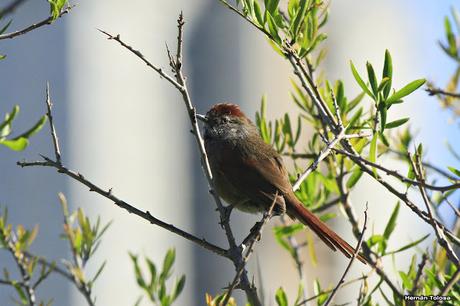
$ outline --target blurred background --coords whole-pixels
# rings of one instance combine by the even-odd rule
[[[45,83],[50,82],[56,126],[59,133],[64,163],[103,187],[110,188],[119,197],[159,218],[224,247],[226,242],[200,167],[195,144],[189,132],[189,124],[182,100],[176,90],[124,49],[103,37],[98,28],[117,34],[152,61],[168,70],[165,42],[175,49],[177,31],[176,20],[181,9],[186,18],[184,53],[184,63],[192,98],[199,112],[204,113],[215,102],[231,101],[239,104],[252,119],[264,93],[268,98],[268,117],[272,119],[287,111],[294,112],[295,108],[288,95],[293,77],[289,64],[272,50],[261,34],[214,0],[176,1],[121,0],[71,1],[77,5],[69,14],[52,25],[12,40],[0,42],[0,51],[8,57],[0,63],[0,115],[8,112],[15,103],[22,107],[15,127],[21,131],[45,112]],[[26,152],[14,153],[0,146],[0,206],[8,206],[11,223],[41,226],[33,252],[54,259],[68,256],[66,242],[58,238],[63,224],[57,194],[63,191],[72,208],[81,207],[94,219],[99,215],[106,222],[113,221],[92,264],[95,268],[107,259],[107,265],[95,288],[98,305],[133,305],[139,295],[128,251],[151,257],[159,264],[168,248],[175,247],[177,252],[176,273],[187,275],[186,287],[177,305],[203,305],[205,292],[215,295],[233,279],[234,271],[231,263],[199,248],[191,243],[122,211],[106,200],[50,169],[42,168],[18,168],[14,163],[21,158],[37,160],[39,153],[52,156],[52,144],[47,127],[35,137]],[[443,19],[455,1],[332,1],[327,34],[328,57],[323,67],[330,80],[343,79],[349,97],[360,92],[349,69],[350,58],[362,72],[368,59],[378,71],[382,68],[385,49],[390,49],[393,58],[396,87],[423,76],[443,86],[455,67],[438,47],[437,41],[443,37]],[[420,90],[391,114],[411,117],[411,123],[428,152],[428,159],[443,167],[453,162],[445,150],[444,141],[455,137],[457,127],[449,123],[449,113],[442,111],[434,98]],[[280,285],[286,288],[292,300],[295,296],[297,281],[295,269],[287,254],[277,245],[267,227],[248,268],[254,276],[259,265],[263,279],[255,279],[269,298]],[[370,229],[382,231],[396,201],[372,181],[362,180],[351,198],[361,219],[364,204],[368,200]],[[336,283],[347,261],[341,255],[332,254],[318,242],[319,264],[315,267],[307,264],[305,272],[309,284],[319,275],[325,288]],[[85,305],[75,288],[53,275],[38,293],[41,299],[54,298],[54,305]],[[403,205],[393,241],[412,241],[430,231]],[[46,1],[27,1],[15,16],[10,30],[22,28],[49,15]],[[236,212],[231,217],[237,237],[243,238],[258,218]],[[349,241],[354,242],[350,226],[343,217],[329,223]],[[346,302],[355,298],[357,286],[343,288],[335,302]],[[0,305],[13,305],[11,290],[0,286]],[[5,252],[0,252],[0,267],[14,268]],[[401,254],[396,261],[396,267],[407,266],[411,254]],[[351,277],[367,269],[356,264]],[[394,169],[402,166],[396,162],[388,161]]]

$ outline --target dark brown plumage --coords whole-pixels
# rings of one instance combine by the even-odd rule
[[[294,193],[281,157],[270,145],[266,144],[260,136],[256,127],[244,114],[236,104],[222,103],[213,106],[207,113],[204,119],[205,123],[205,146],[209,159],[212,172],[215,178],[216,190],[219,195],[232,206],[240,210],[254,213],[268,210],[276,198],[274,213],[280,215],[286,213],[293,219],[297,219],[316,233],[320,239],[334,251],[338,249],[347,257],[351,257],[355,250],[345,241],[305,207],[296,197]],[[359,254],[357,258],[365,264],[366,260]]]

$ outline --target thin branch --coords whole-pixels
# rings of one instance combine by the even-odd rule
[[[361,248],[362,243],[364,239],[364,234],[367,228],[367,221],[368,217],[367,212],[368,206],[366,202],[366,207],[364,213],[365,218],[364,219],[363,229],[362,229],[360,237],[354,252],[350,259],[350,260],[342,276],[326,302],[323,306],[328,306],[332,301],[336,294],[337,294],[338,290],[343,283],[346,276],[349,272],[352,265]]]
[[[51,16],[37,23],[31,25],[23,29],[9,33],[3,34],[0,35],[0,40],[9,39],[11,39],[22,35],[46,25],[49,25],[55,21],[53,17]],[[68,6],[68,7],[61,11],[57,18],[59,18],[66,14],[70,12],[70,10],[75,6]]]
[[[442,95],[451,97],[456,98],[460,98],[460,93],[450,92],[444,90],[440,88],[426,88],[425,90],[427,91],[430,96],[438,95]]]
[[[105,190],[98,186],[94,183],[87,179],[81,174],[69,169],[63,165],[56,162],[45,156],[41,156],[46,160],[43,162],[17,162],[17,165],[22,167],[35,166],[43,166],[55,168],[58,172],[68,176],[84,185],[88,187],[90,191],[95,192],[110,200],[119,207],[126,210],[130,213],[134,214],[138,216],[152,224],[159,226],[188,240],[223,257],[228,257],[227,251],[217,246],[206,241],[205,239],[201,239],[185,231],[152,216],[149,211],[143,211],[131,205],[130,204],[114,195],[111,189]]]
[[[268,211],[264,213],[262,219],[254,226],[249,235],[252,238],[243,240],[245,241],[248,240],[246,250],[245,248],[246,253],[243,258],[243,260],[239,267],[237,268],[237,272],[231,284],[228,289],[225,297],[223,301],[222,306],[226,306],[230,300],[232,292],[237,285],[241,277],[241,275],[251,255],[256,242],[256,241],[260,240],[261,234],[264,226],[271,217],[278,195],[278,190],[274,197],[274,199]]]
[[[10,14],[14,13],[15,10],[22,4],[28,0],[14,0],[0,10],[0,16],[3,17]]]
[[[429,184],[425,182],[421,182],[416,180],[410,179],[400,174],[398,171],[390,169],[376,163],[370,161],[364,158],[359,155],[350,153],[350,152],[344,150],[333,148],[332,150],[340,154],[345,155],[349,157],[354,160],[358,160],[363,163],[370,166],[385,172],[385,174],[392,176],[398,179],[404,183],[408,183],[415,186],[422,186],[428,189],[443,192],[460,188],[460,183],[455,183],[450,185],[442,186],[436,186]]]
[[[156,71],[160,76],[164,78],[180,91],[182,92],[183,91],[183,87],[175,80],[170,76],[161,68],[154,65],[148,60],[146,58],[139,50],[136,50],[131,46],[122,41],[120,36],[119,34],[115,35],[115,36],[103,30],[99,29],[98,28],[99,31],[107,36],[109,40],[113,40],[117,42],[122,46],[131,52],[144,62],[147,66]]]
[[[335,137],[332,141],[327,144],[327,147],[322,150],[319,155],[306,170],[302,173],[294,184],[292,188],[295,191],[299,188],[303,181],[307,178],[310,173],[316,169],[321,161],[329,155],[331,151],[338,142],[342,139],[345,134],[345,130],[342,130],[340,134]]]
[[[419,187],[421,195],[427,209],[428,215],[431,222],[430,222],[436,234],[439,244],[443,247],[446,252],[447,257],[457,266],[459,265],[459,260],[451,246],[446,239],[443,233],[435,221],[433,215],[430,203],[423,184],[420,184]],[[420,156],[416,152],[415,159],[415,163],[408,152],[408,158],[411,164],[414,171],[416,177],[419,182],[424,183],[424,176],[423,171],[420,160]]]
[[[423,274],[423,270],[426,265],[428,261],[428,255],[425,253],[423,253],[420,263],[419,263],[415,279],[414,280],[413,286],[409,293],[409,295],[416,295],[417,291],[420,289],[421,283],[420,284],[421,277]]]
[[[58,138],[57,135],[54,124],[53,123],[52,108],[52,104],[50,96],[49,84],[47,81],[46,91],[46,95],[47,115],[50,127],[51,134],[53,142],[56,161],[59,164],[61,164],[61,155]]]
[[[422,164],[425,168],[432,170],[445,177],[451,180],[457,180],[458,178],[446,171],[437,166],[425,161],[423,161]],[[407,154],[396,150],[390,149],[389,150],[390,152],[397,155],[398,157],[405,158],[407,157]]]
[[[319,293],[315,295],[296,304],[295,306],[301,306],[305,305],[309,302],[318,298],[333,291],[333,289],[331,289]],[[360,277],[343,283],[340,286],[340,288],[350,285],[359,281],[365,280],[370,277],[368,276],[370,275],[364,275]]]

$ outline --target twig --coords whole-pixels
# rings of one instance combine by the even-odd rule
[[[49,24],[53,23],[54,19],[53,17],[49,17],[35,24],[33,24],[23,29],[9,33],[3,34],[0,35],[0,40],[9,39],[11,39],[25,34],[31,31],[39,28],[46,25],[51,25]],[[68,7],[61,11],[57,18],[59,18],[66,14],[70,12],[70,10],[75,6],[68,6]]]
[[[316,169],[321,161],[328,156],[335,145],[342,139],[345,134],[345,130],[343,129],[340,134],[335,137],[332,141],[327,144],[326,148],[325,148],[321,151],[319,155],[306,170],[302,173],[294,184],[292,188],[295,191],[299,188],[303,181],[307,178],[310,173]]]
[[[295,305],[296,306],[301,306],[306,305],[307,302],[314,300],[324,295],[332,292],[333,290],[334,289],[330,289],[319,293],[307,299],[303,300]],[[340,286],[340,288],[347,286],[356,282],[364,280],[370,277],[368,276],[370,275],[364,275],[360,277],[343,283]]]
[[[120,36],[119,34],[115,35],[115,36],[103,30],[99,29],[98,28],[99,31],[107,36],[109,40],[113,40],[117,42],[126,49],[133,53],[135,55],[140,59],[149,67],[157,72],[160,76],[164,78],[180,91],[182,92],[184,90],[182,86],[175,80],[170,76],[161,68],[154,65],[148,60],[146,58],[140,51],[136,50],[131,46],[122,41]]]
[[[414,280],[413,286],[409,293],[409,295],[415,295],[419,289],[421,284],[420,283],[421,277],[423,274],[423,270],[425,266],[428,261],[428,255],[425,253],[423,253],[421,260],[418,266],[418,268],[415,279]]]
[[[46,92],[46,99],[47,111],[47,115],[49,122],[51,134],[53,142],[56,161],[59,164],[61,164],[61,155],[58,138],[57,135],[54,124],[53,123],[52,108],[52,104],[50,96],[49,84],[47,81]]]
[[[337,293],[339,288],[344,282],[344,280],[350,269],[358,253],[361,248],[362,243],[364,239],[364,234],[367,228],[367,219],[368,217],[367,212],[368,206],[366,202],[366,207],[364,213],[364,217],[365,215],[364,221],[363,228],[361,232],[360,238],[353,254],[342,276],[326,302],[323,306],[327,306],[330,304]]]
[[[439,244],[445,249],[447,257],[457,266],[459,265],[459,260],[454,251],[449,243],[446,239],[443,233],[435,221],[433,215],[430,203],[424,187],[423,186],[424,180],[424,176],[423,171],[418,153],[415,154],[415,163],[413,160],[409,152],[408,154],[408,158],[411,164],[417,179],[420,183],[419,187],[421,195],[427,209],[428,215],[432,226],[436,234]]]
[[[126,210],[130,213],[134,214],[138,216],[152,224],[159,226],[192,242],[221,256],[228,257],[227,251],[215,245],[208,242],[204,239],[199,238],[185,231],[152,216],[149,211],[143,211],[135,207],[114,195],[114,193],[110,190],[106,191],[89,180],[84,177],[86,176],[69,169],[63,165],[56,162],[45,156],[42,156],[45,161],[25,162],[17,162],[17,165],[22,167],[35,166],[43,166],[56,168],[58,172],[68,176],[84,185],[88,187],[90,191],[95,192],[110,200],[119,207]]]
[[[364,158],[359,155],[353,154],[344,150],[332,148],[332,150],[340,154],[348,156],[354,160],[358,160],[365,164],[385,172],[385,174],[392,176],[398,179],[404,183],[408,183],[415,186],[422,186],[428,189],[443,192],[460,188],[460,183],[453,184],[444,186],[436,186],[415,180],[410,179],[400,174],[398,171],[389,169],[383,166],[376,163],[370,161]]]
[[[261,220],[255,226],[249,235],[252,237],[249,239],[245,239],[244,241],[250,240],[247,242],[242,242],[247,244],[246,249],[245,248],[246,253],[243,258],[243,260],[239,267],[237,268],[237,272],[231,284],[228,289],[225,297],[221,305],[226,306],[230,300],[232,292],[238,283],[241,277],[241,275],[252,253],[254,247],[257,240],[259,240],[264,226],[271,217],[278,195],[278,190],[274,197],[274,199],[268,211],[265,212]]]
[[[460,93],[450,92],[444,90],[440,88],[426,88],[425,90],[427,91],[430,96],[437,95],[442,95],[451,97],[456,98],[460,98]]]
[[[14,0],[0,10],[0,16],[3,17],[14,12],[18,7],[26,1],[27,0]]]
[[[178,20],[178,31],[177,44],[178,42],[176,57],[170,64],[175,70],[175,80],[164,72],[162,69],[155,66],[148,61],[141,53],[125,43],[121,40],[119,35],[114,36],[104,31],[100,31],[111,39],[116,41],[124,47],[133,53],[151,68],[163,77],[175,87],[181,93],[192,127],[192,132],[200,152],[201,164],[210,188],[210,192],[213,197],[221,217],[222,223],[229,245],[229,251],[225,253],[227,258],[231,259],[236,269],[238,268],[243,260],[241,250],[237,245],[232,231],[228,219],[224,218],[225,214],[225,209],[219,197],[215,191],[213,178],[207,154],[205,150],[204,143],[198,124],[196,114],[196,110],[191,100],[182,69],[182,54],[183,32],[184,20],[182,12]],[[248,280],[247,272],[244,268],[241,274],[240,285],[245,292],[249,301],[256,306],[261,305],[255,286]]]
[[[442,169],[441,168],[430,163],[425,161],[422,161],[422,164],[425,168],[430,169],[447,178],[451,180],[456,180],[459,179],[450,173]],[[405,158],[407,157],[407,154],[393,149],[389,149],[390,152],[398,156],[398,157]]]

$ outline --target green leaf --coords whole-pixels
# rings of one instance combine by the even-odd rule
[[[164,259],[163,263],[162,274],[164,278],[168,278],[170,271],[174,263],[175,259],[175,249],[169,249]]]
[[[3,139],[5,140],[0,140],[0,144],[5,146],[12,150],[17,151],[21,151],[25,149],[28,145],[29,141],[25,138],[21,137],[23,138],[18,138],[13,140],[9,140]]]
[[[171,294],[171,302],[175,301],[179,295],[180,295],[183,290],[183,289],[185,286],[185,279],[186,281],[185,275],[182,275],[182,276],[175,284]]]
[[[430,234],[428,234],[419,239],[400,248],[394,251],[392,251],[385,253],[385,256],[395,254],[404,251],[413,247],[420,243],[430,236]]]
[[[350,189],[358,182],[361,177],[363,173],[361,169],[362,168],[356,167],[353,171],[346,184],[347,188]]]
[[[369,159],[370,161],[374,163],[376,162],[377,150],[377,138],[378,136],[376,132],[373,136],[370,146]],[[375,177],[377,177],[377,172],[375,168],[373,166],[372,170],[374,174]]]
[[[265,1],[266,5],[266,9],[270,12],[271,15],[276,15],[275,12],[277,10],[280,0],[268,0],[270,1]]]
[[[460,177],[460,170],[457,169],[453,167],[449,166],[447,167],[454,175],[455,173],[455,175]]]
[[[5,116],[5,120],[0,124],[0,137],[2,137],[7,136],[10,132],[10,127],[12,122],[20,111],[20,109],[18,105],[15,105],[12,110],[11,113],[7,113]]]
[[[350,61],[350,65],[352,72],[353,75],[358,84],[364,92],[370,96],[371,98],[375,100],[375,97],[371,92],[365,83],[360,76],[355,67],[352,61]]]
[[[42,129],[47,120],[47,118],[46,115],[42,116],[34,126],[27,131],[15,138],[22,138],[20,137],[26,138],[28,139]]]
[[[403,118],[401,119],[400,119],[387,123],[385,126],[386,129],[389,129],[398,127],[402,125],[408,121],[409,121],[409,118]]]
[[[396,92],[387,99],[386,102],[387,105],[390,105],[396,102],[406,96],[410,94],[423,85],[426,81],[425,79],[419,79],[414,81],[413,81],[405,86],[403,88]]]
[[[300,231],[304,229],[304,227],[302,224],[298,223],[295,223],[290,225],[284,226],[275,226],[273,229],[275,237],[276,236],[284,237],[287,236],[291,236]]]
[[[288,301],[287,296],[285,292],[281,286],[276,292],[275,298],[278,305],[279,306],[288,306]]]
[[[254,12],[256,19],[256,20],[263,29],[265,23],[261,9],[261,8],[257,0],[254,3]]]
[[[372,65],[368,62],[367,61],[366,66],[368,74],[368,78],[374,95],[376,97],[378,94],[378,89],[377,80],[374,69],[373,69]]]
[[[292,38],[297,41],[297,36],[298,36],[301,23],[304,19],[308,6],[307,8],[308,1],[306,0],[300,0],[300,5],[299,10],[298,10],[296,15],[291,24],[291,28]]]
[[[387,85],[383,85],[386,87],[382,88],[384,97],[386,99],[390,93],[392,80],[392,60],[390,52],[386,49],[385,54],[384,66],[382,76],[382,83],[385,78],[388,78]]]
[[[387,116],[387,107],[385,103],[384,102],[380,102],[378,106],[378,112],[380,116],[380,132],[384,132]]]
[[[11,24],[12,22],[12,20],[8,21],[10,22],[6,22],[8,23],[0,29],[0,34],[3,34],[8,28]]]
[[[67,2],[67,0],[48,0],[48,1],[50,5],[50,13],[53,20],[53,21],[57,19],[59,16],[64,6]]]
[[[276,43],[281,44],[281,38],[278,33],[278,27],[275,22],[273,18],[269,12],[267,10],[266,12],[266,17],[268,24],[269,31],[272,38]]]
[[[394,230],[396,226],[396,223],[399,212],[400,205],[399,201],[398,201],[394,209],[386,226],[384,232],[383,236],[388,240],[390,236]]]

